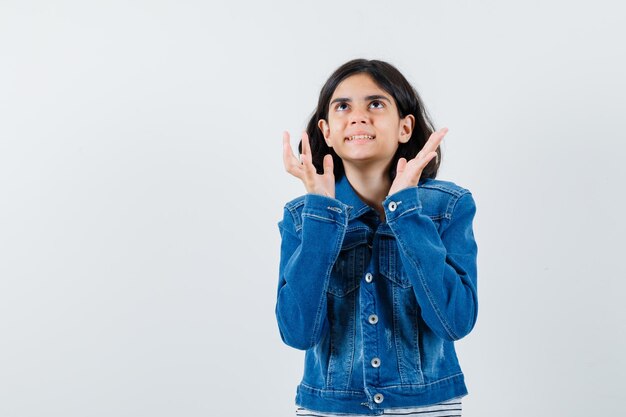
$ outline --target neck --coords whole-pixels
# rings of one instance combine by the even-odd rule
[[[344,165],[345,169],[345,174],[352,187],[360,198],[364,202],[377,211],[382,220],[384,220],[384,210],[382,204],[391,187],[391,181],[388,175],[388,167],[382,169],[365,171],[352,168]]]

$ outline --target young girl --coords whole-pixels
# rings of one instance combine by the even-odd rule
[[[477,249],[472,224],[476,209],[471,191],[448,181],[435,180],[440,161],[439,145],[448,129],[435,130],[416,91],[396,68],[384,61],[356,59],[339,67],[323,86],[316,109],[299,144],[300,160],[294,156],[287,131],[283,136],[285,169],[304,183],[307,193],[286,203],[280,223],[281,245],[276,315],[281,338],[287,345],[306,351],[303,377],[296,394],[297,415],[320,416],[422,415],[435,416],[461,416],[461,398],[468,393],[453,344],[473,330],[477,317]]]

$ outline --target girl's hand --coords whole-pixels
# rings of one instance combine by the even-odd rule
[[[447,128],[443,128],[438,131],[432,133],[427,142],[419,153],[414,158],[407,162],[406,158],[399,158],[397,166],[397,173],[388,194],[391,195],[403,189],[413,186],[417,186],[423,170],[433,157],[437,155],[436,150],[443,139],[448,130]]]
[[[323,161],[323,175],[318,175],[315,167],[312,162],[312,156],[308,136],[304,131],[302,135],[302,149],[301,162],[296,158],[291,147],[289,133],[285,131],[283,134],[283,158],[286,171],[296,177],[302,180],[308,193],[313,193],[335,198],[335,184],[332,154],[325,155]]]

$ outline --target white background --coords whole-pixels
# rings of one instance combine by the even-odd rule
[[[277,225],[285,202],[304,193],[304,186],[283,169],[281,131],[290,130],[294,147],[316,103],[320,87],[336,67],[355,57],[384,59],[397,66],[418,89],[438,128],[448,126],[439,178],[470,188],[478,205],[474,226],[479,249],[479,320],[472,333],[455,344],[470,394],[463,401],[463,416],[583,416],[621,413],[626,366],[624,171],[625,50],[626,14],[618,2],[526,1],[317,1],[313,2],[103,1],[0,1],[0,416],[291,416],[296,387],[302,373],[303,353],[281,343],[274,315],[280,241]]]

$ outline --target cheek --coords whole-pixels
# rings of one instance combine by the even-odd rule
[[[345,123],[344,123],[340,120],[333,120],[333,121],[329,123],[329,126],[331,134],[339,135],[343,135],[343,133],[345,129]]]
[[[378,124],[377,128],[381,131],[387,132],[385,133],[392,136],[396,136],[399,134],[400,130],[400,125],[397,123],[392,122],[394,121],[385,121]]]
[[[376,119],[375,119],[374,123],[380,127],[389,130],[396,130],[400,125],[399,120],[397,119],[392,118],[388,117],[381,117]]]

